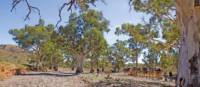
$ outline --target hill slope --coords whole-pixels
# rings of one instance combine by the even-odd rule
[[[0,45],[0,61],[4,61],[13,63],[18,64],[22,64],[27,63],[27,61],[29,57],[28,58],[28,53],[24,50],[23,49],[18,47],[19,46],[13,45]]]

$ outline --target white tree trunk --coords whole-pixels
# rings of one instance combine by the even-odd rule
[[[180,56],[178,66],[177,85],[177,87],[200,87],[200,80],[199,75],[200,67],[200,63],[199,44],[199,40],[200,20],[200,12],[199,10],[200,8],[194,7],[194,1],[196,0],[176,0],[177,18],[177,23],[179,30],[180,28],[181,36],[181,41]]]

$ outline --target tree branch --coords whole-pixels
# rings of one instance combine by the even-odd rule
[[[11,13],[16,7],[22,0],[13,0],[12,4]]]
[[[28,8],[28,13],[25,18],[24,20],[30,19],[30,15],[32,12],[32,10],[36,10],[37,11],[39,16],[41,17],[39,8],[33,6],[29,4],[28,0],[25,0],[25,2]]]
[[[62,11],[67,5],[67,3],[64,3],[59,10],[59,19],[56,25],[57,29],[58,28],[58,24],[62,21],[62,18],[61,13],[62,15]]]
[[[13,12],[13,11],[16,7],[18,5],[23,2],[25,3],[28,9],[28,13],[26,15],[25,20],[24,18],[25,21],[30,19],[30,16],[33,10],[36,10],[40,18],[41,18],[40,9],[36,7],[32,6],[28,0],[12,0],[12,5],[11,12]],[[57,28],[58,26],[58,25],[62,20],[62,12],[65,7],[68,6],[67,11],[73,10],[72,9],[73,5],[76,9],[79,3],[80,5],[80,2],[90,3],[91,2],[87,2],[91,0],[69,0],[69,2],[67,2],[63,3],[63,4],[59,10],[59,19],[56,25]],[[106,4],[105,0],[100,0],[105,4]],[[91,3],[92,4],[95,6],[94,3]]]
[[[28,0],[13,0],[12,5],[11,12],[14,10],[19,3],[24,2],[26,5],[28,9],[28,14],[27,12],[26,16],[24,20],[27,21],[25,20],[30,19],[30,15],[34,9],[35,10],[36,10],[40,18],[41,18],[41,16],[39,8],[35,7],[31,5],[30,4]]]
[[[67,3],[63,3],[63,4],[59,10],[59,19],[56,25],[57,29],[58,28],[58,24],[62,21],[62,12],[65,7],[69,5],[68,10],[67,8],[68,11],[72,9],[72,6],[76,4],[76,0],[71,0],[71,1]]]

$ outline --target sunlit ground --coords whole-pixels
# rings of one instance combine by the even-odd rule
[[[29,72],[23,75],[21,75],[13,76],[12,78],[4,80],[5,81],[0,81],[0,87],[173,87],[175,86],[175,82],[173,81],[165,81],[162,79],[145,78],[130,76],[127,75],[127,73],[111,73],[109,78],[108,76],[108,73],[98,73],[100,74],[94,73],[85,73],[77,75],[72,72],[74,71],[62,72],[58,72]]]

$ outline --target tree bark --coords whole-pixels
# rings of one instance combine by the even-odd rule
[[[138,55],[136,58],[136,68],[138,68]]]
[[[52,71],[53,69],[53,57],[51,55],[50,59],[51,57],[50,68]]]
[[[72,71],[74,71],[75,66],[73,65],[71,68]]]
[[[83,65],[85,57],[85,56],[81,54],[82,55],[79,55],[75,58],[77,58],[77,63],[76,74],[79,74],[83,72]]]
[[[199,41],[200,41],[199,37],[200,23],[200,8],[194,6],[194,1],[196,0],[176,0],[176,5],[177,13],[176,11],[177,17],[177,23],[179,30],[180,28],[181,36],[181,43],[180,52],[180,56],[178,64],[178,69],[177,80],[177,84],[176,82],[177,87],[200,87],[200,77],[199,79],[200,64]]]
[[[91,59],[90,65],[91,63],[90,68],[90,73],[94,73],[94,63],[92,62],[95,62]]]
[[[53,68],[54,71],[58,71],[58,63],[55,57],[53,57],[53,62],[52,60]]]
[[[102,68],[102,72],[104,72],[104,65]]]

